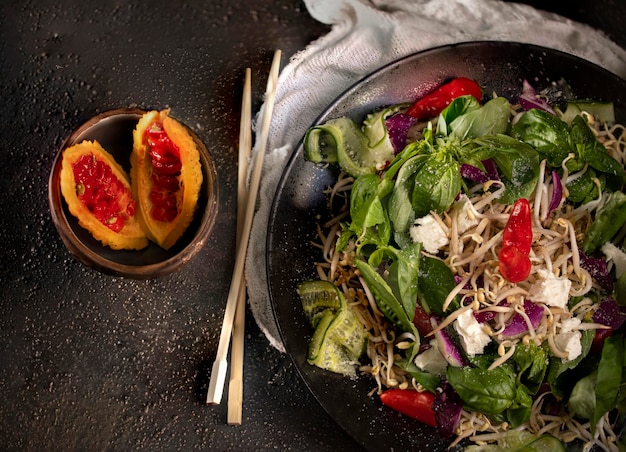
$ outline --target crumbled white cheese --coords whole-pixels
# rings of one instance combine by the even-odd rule
[[[478,214],[473,205],[467,196],[468,195],[461,195],[458,201],[454,203],[453,208],[456,214],[458,233],[462,234],[472,227],[473,227],[479,224]]]
[[[561,350],[567,353],[567,357],[562,359],[563,362],[571,361],[581,355],[582,351],[581,339],[582,335],[580,331],[569,331],[565,332],[562,332],[556,335],[554,341],[556,346]]]
[[[483,328],[475,318],[471,309],[470,309],[461,314],[454,323],[454,327],[460,337],[461,344],[468,355],[483,354],[484,348],[491,340],[490,336],[484,332]]]
[[[571,286],[571,282],[568,278],[562,277],[557,277],[552,273],[542,268],[537,271],[539,278],[532,286],[529,291],[530,295],[530,299],[537,302],[541,302],[554,307],[566,308],[569,298],[569,294]]]
[[[612,261],[615,267],[616,278],[619,278],[626,270],[626,253],[620,248],[616,246],[610,242],[606,242],[601,248],[602,252],[604,253],[608,260]]]
[[[447,232],[443,230],[441,226],[435,218],[430,214],[415,221],[414,225],[410,229],[410,235],[414,243],[421,242],[424,250],[429,253],[435,254],[443,247],[449,243]]]
[[[570,317],[572,318],[565,319],[561,321],[560,333],[564,333],[569,332],[575,330],[577,330],[578,326],[581,324],[581,320],[579,318],[575,317]]]
[[[431,347],[418,355],[414,360],[415,365],[421,370],[438,376],[445,376],[448,365],[448,363],[439,350],[438,344],[436,338],[430,341]]]

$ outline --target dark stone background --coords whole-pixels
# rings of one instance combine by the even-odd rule
[[[123,0],[109,2],[60,0],[4,1],[0,5],[0,210],[0,450],[253,450],[350,450],[358,447],[319,406],[300,379],[289,358],[274,351],[251,318],[247,315],[243,425],[230,427],[226,422],[226,403],[211,407],[204,404],[211,364],[215,355],[234,261],[237,144],[241,90],[244,68],[253,67],[254,111],[259,109],[274,48],[283,49],[283,66],[291,55],[329,30],[309,16],[303,3],[297,0],[212,0],[183,2]],[[156,280],[138,281],[104,275],[77,262],[65,249],[50,218],[47,196],[48,176],[57,149],[72,130],[98,112],[131,105],[146,108],[173,107],[177,118],[190,125],[209,147],[219,168],[220,214],[211,239],[194,259],[177,273]],[[571,1],[526,2],[602,29],[622,46],[626,46],[626,8],[623,0]]]

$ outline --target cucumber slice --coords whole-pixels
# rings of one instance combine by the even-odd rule
[[[327,121],[322,125],[311,128],[306,133],[304,141],[304,155],[306,159],[315,163],[331,163],[338,162],[342,170],[353,177],[357,177],[361,175],[375,173],[387,163],[393,159],[394,153],[392,146],[377,145],[373,149],[369,145],[369,139],[353,120],[345,116]]]
[[[334,129],[323,126],[310,128],[305,135],[304,142],[304,156],[306,160],[316,163],[337,163],[337,150],[338,144],[335,136]]]
[[[310,361],[314,361],[317,357],[326,337],[329,327],[335,316],[333,312],[328,309],[322,312],[321,312],[318,318],[318,322],[316,328],[309,344],[307,359]]]
[[[334,372],[346,375],[356,375],[355,365],[364,351],[368,333],[352,309],[347,303],[343,295],[335,285],[327,281],[310,281],[301,284],[298,290],[302,300],[305,312],[315,329],[313,336],[309,345],[307,359],[310,364]]]
[[[308,360],[311,364],[330,371],[346,375],[356,375],[355,367],[364,350],[367,332],[354,313],[346,304],[332,320],[325,332],[323,340],[316,343],[311,342],[308,356],[316,357]],[[319,349],[311,351],[311,346],[320,344]],[[323,327],[324,322],[320,321],[318,328]]]
[[[309,321],[314,328],[317,327],[321,317],[328,309],[333,313],[337,312],[341,307],[341,303],[338,295],[338,291],[334,284],[327,281],[319,281],[308,281],[301,284],[298,288],[298,292],[300,296],[303,308]]]
[[[613,124],[615,120],[614,106],[612,102],[577,101],[578,102],[569,102],[564,113],[562,114],[561,119],[570,125],[575,116],[579,115],[584,111],[593,115],[600,123]]]

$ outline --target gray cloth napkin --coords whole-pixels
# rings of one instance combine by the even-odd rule
[[[268,218],[275,191],[287,160],[307,129],[332,101],[355,82],[384,65],[414,52],[452,43],[481,40],[510,41],[540,45],[577,55],[626,78],[626,51],[611,41],[601,32],[557,15],[537,10],[527,5],[489,0],[305,0],[309,13],[320,22],[332,25],[331,31],[294,56],[283,69],[279,78],[272,121],[259,194],[258,208],[253,222],[245,270],[251,310],[257,323],[274,347],[285,352],[274,318],[268,294],[265,257]]]

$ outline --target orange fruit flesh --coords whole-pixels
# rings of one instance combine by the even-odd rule
[[[103,149],[97,141],[83,141],[64,150],[60,178],[61,191],[71,214],[77,218],[80,225],[89,231],[94,238],[113,249],[141,249],[148,245],[148,241],[136,217],[136,204],[131,195],[131,188],[128,177],[122,168],[116,163],[111,155]]]
[[[163,248],[168,249],[178,241],[192,221],[197,205],[199,193],[203,178],[201,169],[199,152],[192,137],[182,124],[169,117],[169,110],[160,111],[152,111],[143,115],[133,133],[134,144],[131,159],[131,175],[133,195],[138,202],[138,219],[147,236]]]

